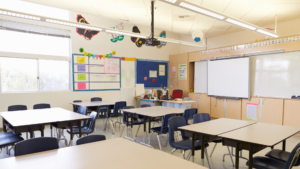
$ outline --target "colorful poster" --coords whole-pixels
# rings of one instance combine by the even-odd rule
[[[186,80],[187,78],[187,64],[179,64],[179,70],[178,77],[179,75],[179,80]]]
[[[81,57],[77,56],[77,63],[81,64],[85,64],[85,57]]]
[[[85,81],[86,79],[86,74],[78,74],[78,80],[80,80]]]
[[[165,76],[165,65],[159,65],[159,76]]]
[[[86,88],[86,83],[78,83],[78,90],[85,90]]]
[[[85,72],[86,70],[85,71],[86,66],[84,65],[77,65],[77,71],[80,72]]]
[[[246,119],[255,120],[257,120],[257,112],[258,104],[250,103],[246,103],[247,110]]]
[[[172,72],[176,72],[176,67],[174,66],[172,66]]]

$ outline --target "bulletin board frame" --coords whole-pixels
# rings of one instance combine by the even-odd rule
[[[165,68],[165,76],[160,76],[159,75],[159,67],[155,70],[157,70],[157,79],[159,79],[159,77],[161,77],[166,78],[167,82],[166,80],[167,86],[164,87],[169,88],[169,61],[159,60],[142,59],[137,59],[137,61],[135,61],[135,67],[136,75],[135,84],[138,84],[137,80],[138,76],[138,75],[137,71],[138,73],[137,65],[138,61],[144,61],[153,62],[157,62],[159,66],[161,64],[166,64],[167,66]],[[161,89],[161,86],[157,87],[159,86],[155,87],[146,87],[145,85],[145,88],[146,90],[154,88],[157,89]],[[150,69],[153,70],[155,69]]]
[[[121,89],[121,59],[122,58],[118,57],[113,56],[109,58],[115,58],[119,59],[119,83],[120,81],[119,86],[119,88],[117,89],[91,89],[81,90],[75,89],[75,80],[74,73],[75,75],[74,68],[74,56],[84,56],[84,54],[79,54],[73,53],[72,56],[71,63],[72,61],[71,65],[72,63],[72,79],[73,91],[81,91],[79,92],[84,91],[116,91]]]

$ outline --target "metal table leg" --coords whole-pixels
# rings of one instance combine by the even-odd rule
[[[285,151],[286,149],[286,141],[285,139],[282,143],[282,150]]]
[[[143,117],[144,121],[144,137],[143,140],[144,138],[143,142],[146,143],[145,141],[146,139],[146,116]]]
[[[205,147],[205,143],[204,136],[202,133],[201,140],[201,159],[204,159],[204,153],[205,149],[204,151]]]
[[[235,168],[238,169],[239,169],[239,155],[238,157],[239,151],[239,142],[237,142],[236,145],[236,150],[235,163]]]
[[[192,161],[194,162],[195,148],[195,133],[193,133],[192,136]]]
[[[248,169],[252,169],[253,165],[253,146],[254,145],[250,144],[249,157],[249,162]]]

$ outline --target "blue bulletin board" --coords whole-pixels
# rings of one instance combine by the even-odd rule
[[[169,65],[169,61],[154,60],[138,59],[138,61],[136,61],[136,84],[141,84],[143,83],[145,87],[145,89],[156,88],[162,89],[161,88],[161,86],[162,84],[168,88],[168,81],[169,83],[168,77]],[[150,71],[154,72],[156,71],[157,72],[157,76],[156,78],[149,77]],[[165,70],[164,75],[159,73],[160,69],[159,68],[161,64],[161,68],[165,66]],[[148,79],[146,80],[145,81],[145,76]],[[155,79],[155,82],[151,81],[154,79]]]

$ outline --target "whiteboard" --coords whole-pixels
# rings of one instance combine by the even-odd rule
[[[241,98],[249,98],[249,90],[250,86],[249,79],[249,57],[244,57],[246,58],[228,59],[220,60],[208,61],[208,95],[211,96],[236,97]]]
[[[109,89],[110,90],[120,90],[120,58],[112,57],[104,59],[96,58],[85,56],[81,54],[73,54],[72,66],[73,68],[73,91],[86,91],[105,90]]]
[[[126,101],[128,107],[129,106],[135,106],[135,78],[136,80],[135,75],[135,61],[129,61],[121,60],[121,93],[120,91],[121,96],[122,97],[120,97],[122,101]]]
[[[207,61],[201,61],[199,62],[195,62],[194,77],[194,92],[199,93],[207,93]]]
[[[256,96],[270,97],[291,98],[292,94],[297,96],[300,95],[300,51],[295,52],[288,52],[276,54],[263,55],[257,56],[253,56],[250,58],[251,84],[251,95]]]

